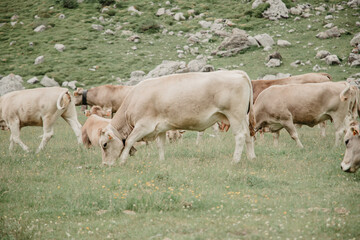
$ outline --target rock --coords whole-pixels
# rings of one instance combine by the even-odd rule
[[[131,12],[131,15],[138,14],[136,15],[141,15],[144,13],[142,12],[137,10],[134,6],[130,6],[128,9],[129,12]]]
[[[140,36],[136,35],[133,35],[128,38],[127,39],[128,41],[139,42],[140,40]]]
[[[352,68],[354,66],[359,66],[360,60],[360,54],[350,53],[348,60],[348,62]]]
[[[302,13],[302,9],[296,7],[292,7],[291,9],[290,7],[290,12],[292,15],[296,15],[300,16]]]
[[[189,37],[187,41],[189,43],[193,43],[191,44],[198,43],[200,42],[200,39],[194,35],[193,35]]]
[[[132,73],[131,71],[130,78],[130,82],[135,83],[137,83],[143,80],[145,75],[145,72],[141,71],[133,71]]]
[[[71,81],[68,83],[68,87],[74,90],[77,88],[76,83],[78,82],[76,81]]]
[[[253,37],[258,41],[260,45],[264,47],[269,46],[271,47],[274,43],[274,41],[270,35],[266,34],[260,34]]]
[[[241,51],[248,48],[252,45],[250,41],[248,39],[247,35],[245,31],[233,31],[233,34],[229,37],[225,38],[222,43],[218,46],[216,50],[212,52],[212,55],[216,55],[224,57],[232,56],[237,54]]]
[[[301,65],[305,65],[302,61],[298,60],[295,61],[290,64],[290,66],[295,67],[297,67]]]
[[[212,24],[212,22],[208,21],[207,21],[201,20],[203,21],[199,21],[199,25],[200,24],[202,28],[210,28]]]
[[[333,23],[329,23],[325,25],[324,24],[324,28],[330,28],[334,27],[334,24]]]
[[[325,20],[332,20],[334,17],[331,15],[327,15],[326,17],[325,15]]]
[[[257,40],[253,37],[251,36],[246,37],[248,38],[248,42],[249,41],[251,46],[255,46],[260,47],[260,45]]]
[[[272,59],[277,59],[282,60],[282,57],[280,53],[279,52],[275,52],[271,54],[267,57],[266,61],[267,60],[268,61]]]
[[[211,72],[215,71],[215,70],[214,66],[210,65],[206,65],[199,71],[202,72]]]
[[[55,44],[55,46],[54,46],[57,51],[62,52],[65,50],[65,46],[62,44]]]
[[[45,31],[46,28],[45,25],[41,25],[37,27],[33,30],[36,32],[41,32]]]
[[[216,30],[212,32],[214,33],[214,35],[222,37],[230,37],[231,35],[232,34],[224,30]]]
[[[185,18],[182,12],[179,12],[174,15],[174,19],[177,21],[185,20]]]
[[[329,52],[325,50],[321,50],[317,52],[316,57],[317,58],[322,59],[328,56],[329,54],[330,56],[330,52]]]
[[[330,65],[335,65],[340,64],[340,62],[339,58],[335,55],[328,55],[328,56],[324,58],[327,64]]]
[[[8,76],[3,77],[0,81],[0,96],[2,96],[5,94],[13,91],[22,90],[24,89],[23,84],[22,86],[23,81],[21,76],[10,73]]]
[[[94,24],[93,23],[91,27],[93,27],[91,28],[98,31],[102,31],[104,28],[102,25]]]
[[[330,29],[325,31],[326,32],[321,32],[315,36],[321,39],[324,39],[336,37],[340,37],[342,33],[346,32],[342,29],[338,29],[336,26]]]
[[[168,75],[175,73],[186,72],[186,63],[182,61],[170,61],[164,60],[163,62],[154,69],[149,72],[146,76],[145,79],[163,76]]]
[[[352,0],[348,2],[347,5],[352,8],[356,8],[356,7],[360,6],[360,0]]]
[[[161,16],[165,14],[165,8],[159,8],[156,14],[156,16]]]
[[[14,21],[19,19],[19,16],[18,15],[14,15],[11,17],[11,21]]]
[[[64,14],[60,14],[58,18],[61,19],[65,19],[65,15]]]
[[[358,46],[359,44],[360,46],[360,32],[356,33],[355,35],[350,42],[350,45],[354,47]]]
[[[198,72],[202,70],[205,66],[207,62],[205,58],[201,58],[199,59],[191,60],[188,64],[187,66],[189,70],[189,72]]]
[[[285,4],[280,0],[267,0],[267,1],[270,5],[270,7],[266,10],[264,11],[262,15],[266,18],[270,19],[271,20],[277,20],[281,18],[288,18],[289,16],[289,12]]]
[[[277,43],[277,45],[282,47],[291,46],[291,43],[285,40],[278,40]]]
[[[262,49],[267,52],[272,50],[272,47],[271,46],[267,46]]]
[[[35,65],[40,64],[44,62],[44,56],[40,56],[35,59],[35,64],[34,62]]]
[[[108,29],[106,30],[105,30],[104,34],[109,35],[115,35],[115,32],[109,29]]]
[[[41,85],[45,87],[49,87],[60,86],[53,78],[50,78],[45,75],[40,82]]]
[[[38,83],[39,81],[37,77],[34,77],[32,78],[28,80],[27,79],[27,83],[32,84]]]
[[[266,63],[266,66],[269,67],[276,67],[281,65],[281,61],[278,59],[270,59],[268,63]]]

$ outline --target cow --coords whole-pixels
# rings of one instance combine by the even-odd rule
[[[104,128],[110,123],[111,119],[105,118],[104,119],[104,114],[108,115],[108,112],[104,112],[104,111],[101,107],[97,106],[92,106],[92,107],[86,116],[88,117],[81,129],[83,145],[88,148],[93,147],[100,146],[99,142],[100,136],[100,129]],[[136,151],[137,151],[135,147],[133,147],[130,151],[130,155],[134,155]],[[143,145],[146,143],[137,143],[135,146]]]
[[[166,137],[169,143],[173,143],[179,140],[182,141],[182,136],[185,131],[183,130],[170,130],[166,132]]]
[[[104,85],[102,86],[94,87],[87,90],[82,89],[84,88],[78,88],[74,93],[75,101],[75,105],[88,105],[90,106],[97,105],[103,108],[110,109],[112,113],[115,113],[122,103],[126,96],[133,87],[133,86],[109,85]]]
[[[294,124],[305,125],[312,127],[326,120],[330,120],[334,122],[334,126],[336,130],[336,136],[335,145],[337,146],[344,129],[344,121],[348,115],[351,119],[355,119],[357,115],[356,107],[357,105],[357,88],[345,82],[325,82],[320,83],[296,84],[273,86],[260,93],[254,105],[254,109],[256,122],[256,131],[268,127],[271,132],[277,133],[278,139],[280,129],[285,128],[293,139],[295,140],[298,146],[302,148],[303,146],[298,137]]]
[[[344,138],[346,147],[345,154],[343,160],[341,164],[341,169],[346,172],[353,173],[355,173],[360,167],[360,134],[359,136],[360,130],[360,126],[358,122],[355,121],[351,123],[349,128],[348,128]]]
[[[274,85],[281,85],[294,84],[315,83],[327,82],[332,81],[332,76],[326,73],[306,73],[308,74],[297,75],[286,78],[270,80],[252,80],[253,90],[254,92],[253,97],[253,101],[255,102],[259,94],[265,89]]]
[[[152,140],[158,136],[159,159],[164,160],[165,131],[178,129],[196,131],[202,131],[219,121],[230,121],[235,138],[235,149],[232,162],[239,162],[245,140],[247,148],[247,155],[250,159],[255,158],[253,142],[251,137],[254,133],[253,127],[255,123],[254,119],[251,82],[247,74],[242,71],[219,71],[215,72],[197,72],[169,75],[142,81],[132,89],[108,126],[101,130],[100,142],[102,147],[102,153],[103,161],[112,166],[120,155],[120,164],[125,164],[132,146],[139,140]],[[246,118],[248,111],[250,118]]]
[[[95,105],[93,106],[92,106],[90,110],[85,110],[85,116],[89,117],[89,116],[93,114],[97,115],[101,117],[110,117],[111,115],[111,109],[104,109],[99,106]]]
[[[29,148],[20,140],[20,128],[27,126],[43,126],[43,131],[42,140],[36,152],[40,152],[53,135],[53,126],[56,120],[61,116],[72,128],[76,136],[79,144],[81,141],[81,125],[78,121],[74,101],[70,93],[66,88],[54,87],[50,87],[46,88],[39,88],[15,91],[6,94],[0,97],[0,122],[4,121],[11,132],[10,139],[10,151],[13,150],[14,143],[18,143],[24,151],[28,152]]]

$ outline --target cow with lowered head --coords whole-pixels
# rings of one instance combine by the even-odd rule
[[[346,147],[345,154],[343,160],[341,164],[341,169],[346,172],[353,173],[355,173],[360,167],[360,134],[359,136],[360,130],[360,126],[358,122],[355,121],[351,123],[349,128],[348,128],[344,138]]]
[[[132,89],[115,115],[108,125],[101,130],[100,140],[102,151],[103,162],[112,166],[120,155],[120,162],[124,164],[134,143],[140,140],[152,140],[158,137],[158,144],[160,161],[164,159],[164,152],[163,147],[166,137],[166,131],[179,129],[183,130],[202,131],[218,122],[230,122],[235,138],[235,148],[233,162],[239,162],[245,141],[247,148],[248,159],[255,158],[252,139],[249,133],[253,134],[254,119],[251,81],[246,73],[242,71],[218,71],[216,72],[205,72],[177,74],[142,81]],[[249,120],[246,119],[249,111]]]

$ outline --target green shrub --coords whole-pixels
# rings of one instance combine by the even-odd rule
[[[62,5],[64,8],[73,9],[74,9],[78,7],[78,3],[77,0],[62,0],[61,3],[62,1]]]
[[[159,31],[160,30],[160,26],[156,21],[152,20],[142,20],[135,28],[136,31],[140,33],[155,33]]]
[[[108,6],[115,3],[115,0],[98,0],[99,3],[103,6]]]
[[[110,16],[115,16],[117,12],[116,10],[112,9],[106,12],[106,14]]]

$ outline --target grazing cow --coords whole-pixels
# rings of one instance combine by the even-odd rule
[[[88,117],[81,129],[82,135],[82,141],[84,145],[88,148],[92,147],[93,146],[100,146],[99,142],[100,136],[100,129],[104,128],[110,123],[111,119],[108,119],[103,117],[104,112],[102,108],[98,106],[93,106],[90,110],[87,115]],[[131,148],[130,153],[130,155],[132,155],[136,152],[136,148]],[[137,143],[136,147],[137,146],[142,145],[145,143]],[[105,113],[108,114],[108,112]]]
[[[254,134],[254,120],[251,82],[247,74],[242,71],[219,71],[215,72],[204,72],[177,74],[142,81],[130,92],[108,126],[101,130],[100,142],[102,146],[103,161],[112,166],[120,155],[121,164],[125,163],[129,155],[129,151],[135,142],[142,140],[152,140],[158,136],[159,158],[164,160],[164,153],[163,146],[166,138],[165,133],[169,130],[180,129],[196,131],[202,131],[219,121],[230,122],[235,138],[235,150],[233,158],[233,162],[239,162],[245,139],[248,158],[255,158],[252,139],[249,133]],[[250,117],[248,122],[246,117],[248,112]]]
[[[343,160],[341,164],[341,169],[346,172],[355,173],[360,167],[360,134],[359,136],[360,130],[360,126],[358,122],[352,122],[347,130],[347,131],[344,138],[346,147],[345,154]]]
[[[89,116],[93,114],[97,115],[101,117],[106,117],[104,116],[110,117],[111,115],[111,109],[104,109],[99,106],[95,105],[96,106],[92,106],[90,110],[86,110],[85,112],[85,116],[89,117]]]
[[[91,105],[89,106],[97,105],[103,108],[111,109],[112,113],[115,113],[122,103],[126,96],[133,87],[134,86],[106,85],[95,87],[88,90],[85,90],[79,87],[74,93],[75,101],[75,105]]]
[[[326,73],[308,73],[306,74],[298,75],[280,79],[270,80],[252,80],[253,90],[254,91],[253,100],[255,102],[259,94],[265,89],[274,85],[280,85],[297,84],[312,83],[316,83],[327,82],[332,81],[332,77],[328,74]]]
[[[166,132],[166,137],[169,143],[173,143],[179,140],[182,140],[182,136],[185,131],[183,130],[170,130]]]
[[[312,127],[326,120],[333,120],[336,131],[336,139],[335,144],[338,145],[339,139],[343,132],[344,122],[346,117],[350,115],[350,119],[354,119],[357,115],[356,107],[357,101],[357,91],[356,87],[351,87],[347,82],[326,82],[322,83],[296,84],[273,86],[263,91],[258,97],[254,105],[254,109],[256,122],[256,130],[268,127],[271,132],[278,133],[283,127],[287,130],[292,138],[296,141],[298,146],[303,147],[298,137],[294,124],[306,125]]]
[[[78,139],[78,142],[81,143],[81,125],[78,121],[74,102],[69,92],[66,88],[54,87],[49,88],[40,88],[16,91],[11,92],[6,94],[0,98],[0,122],[4,121],[11,132],[9,149],[12,150],[14,142],[15,143],[19,144],[23,150],[28,152],[28,147],[20,140],[20,128],[27,126],[43,126],[43,131],[42,140],[38,148],[37,152],[41,151],[52,136],[53,134],[53,125],[60,116],[70,125]]]

